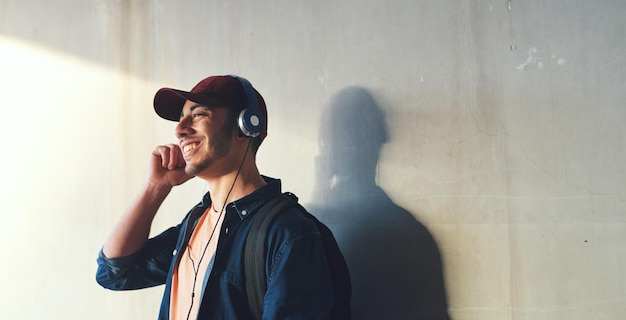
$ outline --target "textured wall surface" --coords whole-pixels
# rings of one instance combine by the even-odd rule
[[[264,96],[269,108],[269,134],[257,157],[262,173],[283,178],[283,188],[293,192],[334,230],[353,271],[355,319],[413,319],[422,313],[447,314],[454,320],[501,319],[527,320],[622,319],[626,312],[626,129],[626,1],[525,0],[475,1],[443,0],[238,1],[0,0],[0,111],[0,183],[0,245],[1,319],[155,319],[163,287],[123,293],[104,290],[95,283],[96,255],[105,238],[144,181],[148,156],[156,145],[174,141],[173,124],[160,120],[152,110],[152,96],[162,85],[188,89],[207,75],[234,73],[247,77]],[[202,182],[193,180],[171,193],[153,227],[153,235],[178,221],[206,190]]]

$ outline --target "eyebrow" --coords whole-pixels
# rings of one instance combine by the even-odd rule
[[[195,104],[190,107],[190,112],[193,112],[195,109],[200,108],[211,109],[208,106],[200,104]],[[183,116],[183,111],[182,109],[179,118],[182,118]]]

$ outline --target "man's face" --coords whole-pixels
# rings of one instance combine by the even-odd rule
[[[233,129],[234,123],[229,123],[229,110],[225,107],[207,107],[188,100],[184,105],[179,123],[176,127],[176,135],[179,140],[179,146],[183,154],[186,165],[185,170],[187,174],[195,176],[199,175],[209,168],[213,167],[214,172],[205,172],[204,175],[217,174],[220,170],[218,162],[226,158],[230,151],[233,137]]]

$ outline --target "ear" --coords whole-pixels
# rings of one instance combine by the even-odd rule
[[[237,133],[238,137],[242,138],[246,138],[246,135],[242,132],[240,128],[235,129],[237,130]]]
[[[239,141],[243,141],[248,139],[250,137],[248,137],[242,132],[240,128],[236,127],[235,126],[236,134],[236,139]]]

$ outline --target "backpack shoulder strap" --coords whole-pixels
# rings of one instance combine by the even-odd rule
[[[267,281],[265,271],[266,240],[268,231],[276,215],[284,208],[297,203],[297,197],[290,193],[285,193],[271,199],[262,206],[257,213],[247,237],[244,252],[244,263],[247,295],[249,307],[252,314],[255,318],[260,320],[262,316],[264,295],[267,289]]]

